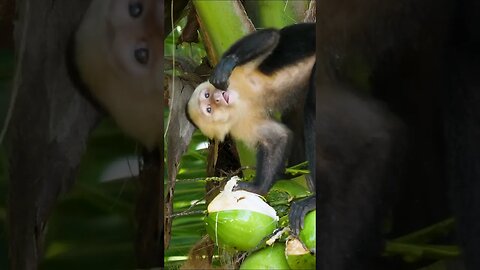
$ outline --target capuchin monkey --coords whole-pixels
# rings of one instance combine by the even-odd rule
[[[274,182],[283,171],[291,142],[291,131],[284,125],[273,119],[272,112],[283,112],[296,102],[306,97],[308,89],[314,90],[314,85],[311,85],[312,71],[315,64],[315,24],[298,24],[279,29],[266,29],[255,32],[243,38],[234,44],[225,52],[208,81],[201,84],[196,88],[188,103],[187,112],[192,122],[209,138],[222,141],[228,133],[234,138],[245,142],[247,146],[257,149],[256,175],[253,183],[241,182],[237,188],[261,194],[266,194]],[[291,212],[291,228],[296,235],[303,224],[303,218],[306,213],[315,208],[315,195],[293,205]],[[309,109],[308,115],[312,118],[314,107]],[[311,124],[307,129],[312,133],[314,129]],[[314,160],[309,161],[313,172]],[[314,181],[309,185],[314,192]]]
[[[163,40],[161,34],[160,4],[155,0],[140,0],[136,1],[122,0],[93,0],[84,17],[75,37],[75,61],[82,80],[86,85],[93,96],[113,117],[122,130],[145,146],[148,150],[152,150],[160,145],[163,139],[163,111],[161,110],[163,101],[162,76],[163,67],[159,64],[163,56]]]
[[[359,262],[363,256],[381,252],[382,244],[381,240],[382,222],[389,202],[389,190],[394,186],[396,169],[404,146],[402,139],[403,124],[380,103],[346,86],[324,82],[317,86],[316,80],[317,70],[315,59],[315,24],[299,24],[286,27],[280,30],[267,29],[258,31],[239,40],[223,55],[208,81],[201,84],[197,87],[188,104],[188,113],[193,123],[209,138],[223,140],[227,133],[257,149],[257,173],[253,183],[240,182],[237,188],[265,194],[283,170],[289,151],[291,130],[271,117],[271,112],[284,111],[303,99],[305,103],[304,120],[305,148],[310,167],[309,187],[315,192],[315,186],[319,187],[320,193],[292,204],[289,216],[291,232],[296,236],[302,227],[305,214],[318,206],[319,228],[317,245],[327,257],[320,257],[317,264],[323,269],[357,269],[353,262]]]

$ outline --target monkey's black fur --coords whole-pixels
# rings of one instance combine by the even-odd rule
[[[236,67],[247,63],[251,61],[257,61],[258,58],[265,57],[258,66],[258,70],[266,75],[270,75],[276,71],[297,63],[302,60],[315,54],[315,24],[311,23],[303,23],[286,27],[280,30],[272,29],[265,29],[257,31],[236,42],[223,54],[222,58],[215,68],[209,80],[212,85],[219,89],[228,89],[228,81],[232,70]],[[295,79],[293,78],[284,78],[287,79]]]

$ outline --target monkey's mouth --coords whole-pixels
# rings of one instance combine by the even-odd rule
[[[226,103],[229,104],[229,95],[226,91],[222,91],[222,95]]]

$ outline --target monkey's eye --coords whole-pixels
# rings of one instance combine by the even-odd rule
[[[207,113],[211,114],[210,113],[212,112],[212,108],[211,107],[207,107],[206,109]]]
[[[208,99],[210,95],[209,92],[205,92],[205,95],[204,93],[205,98],[207,98]]]
[[[137,1],[129,3],[129,13],[131,17],[136,18],[137,18],[142,14],[143,10],[143,4]]]
[[[149,50],[146,48],[136,48],[134,52],[135,60],[136,58],[137,62],[143,65],[147,64],[149,59]]]

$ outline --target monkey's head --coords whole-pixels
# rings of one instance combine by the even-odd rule
[[[148,148],[154,147],[163,140],[162,124],[163,118],[163,100],[162,75],[163,69],[161,62],[163,55],[163,21],[160,10],[160,3],[155,0],[93,0],[90,5],[76,33],[75,40],[75,60],[80,76],[92,94],[111,115],[125,132],[139,141]]]
[[[187,105],[187,112],[191,120],[201,131],[205,135],[211,139],[222,141],[236,123],[241,115],[243,104],[240,99],[238,93],[234,90],[230,90],[226,91],[217,89],[207,81],[201,84],[196,88]]]

